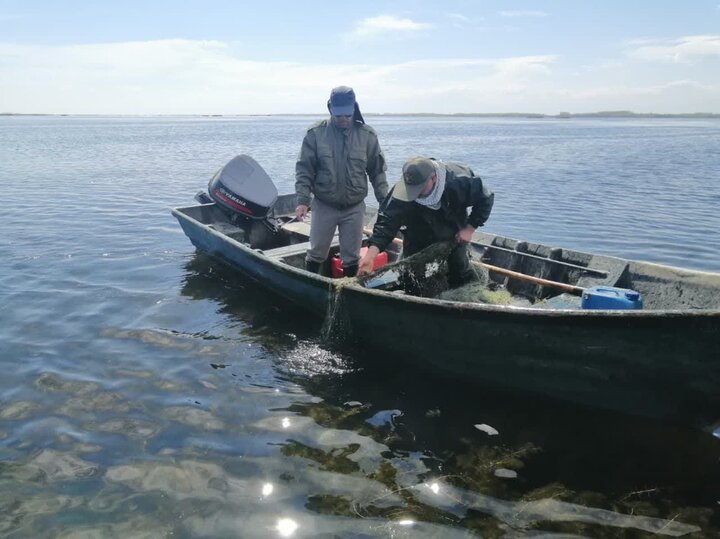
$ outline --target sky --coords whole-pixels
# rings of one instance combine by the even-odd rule
[[[449,0],[277,1],[273,0],[73,1],[0,0],[0,112],[67,114],[323,114],[331,87],[352,85],[364,113],[489,113],[520,112],[554,114],[618,110],[665,113],[720,112],[720,0]]]

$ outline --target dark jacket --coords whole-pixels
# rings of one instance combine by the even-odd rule
[[[311,194],[327,204],[340,209],[354,205],[364,200],[368,193],[368,176],[373,185],[376,198],[380,202],[386,197],[388,189],[385,171],[386,165],[375,131],[369,126],[356,121],[349,129],[338,129],[327,119],[310,127],[305,135],[296,165],[296,185],[297,203],[309,205],[311,201]]]
[[[435,210],[414,202],[401,201],[392,197],[392,190],[382,205],[370,239],[368,243],[376,246],[379,250],[383,251],[396,235],[401,226],[405,225],[404,240],[404,254],[409,255],[435,242],[453,240],[457,232],[468,225],[476,228],[483,225],[490,215],[494,200],[494,195],[473,172],[469,167],[453,163],[440,163],[446,167],[446,179],[445,188],[441,198],[441,207]]]

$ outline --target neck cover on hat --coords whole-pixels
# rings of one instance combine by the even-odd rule
[[[433,210],[439,209],[441,205],[440,203],[442,195],[444,191],[446,178],[446,170],[444,166],[441,162],[433,161],[433,166],[434,164],[437,179],[433,190],[425,197],[419,197],[414,201],[419,204],[428,207]]]

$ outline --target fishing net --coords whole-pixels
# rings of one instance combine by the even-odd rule
[[[412,255],[387,265],[367,276],[356,278],[361,285],[370,288],[399,289],[410,295],[426,297],[432,297],[441,291],[447,289],[447,274],[448,268],[447,257],[456,245],[451,242],[439,242],[431,245]]]
[[[350,321],[343,306],[343,288],[347,286],[357,284],[357,278],[351,277],[337,279],[333,281],[328,300],[325,317],[321,331],[321,336],[324,342],[335,344],[342,344],[348,341],[352,334]]]
[[[346,344],[352,340],[352,326],[343,307],[343,288],[359,284],[366,287],[399,290],[406,294],[427,297],[433,297],[447,288],[447,257],[457,244],[450,242],[444,242],[431,245],[415,254],[383,267],[369,276],[333,279],[321,334],[323,341],[330,344],[339,345]]]
[[[480,303],[498,305],[511,305],[516,303],[512,295],[504,287],[490,285],[478,281],[469,283],[462,286],[444,291],[438,294],[437,298],[450,301]]]
[[[352,337],[352,326],[343,307],[343,291],[345,287],[359,284],[364,287],[383,289],[410,295],[454,301],[502,305],[517,304],[517,300],[502,286],[490,280],[488,270],[476,264],[471,265],[476,276],[474,280],[462,286],[450,289],[448,283],[448,256],[458,245],[454,242],[438,242],[412,255],[385,266],[368,276],[333,279],[325,318],[321,333],[324,341],[333,344],[341,344],[349,342]]]
[[[491,281],[487,270],[476,264],[471,265],[475,275],[474,280],[457,288],[449,288],[448,279],[448,257],[458,244],[454,242],[440,242],[431,245],[413,255],[386,266],[369,277],[360,278],[360,282],[365,286],[373,288],[377,282],[381,285],[385,283],[394,285],[407,294],[453,301],[497,304],[506,305],[514,303],[511,294],[500,285]]]

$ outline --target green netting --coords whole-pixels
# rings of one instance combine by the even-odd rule
[[[399,260],[380,269],[369,276],[357,278],[363,286],[373,287],[373,284],[387,278],[408,294],[426,297],[433,297],[441,291],[447,289],[447,257],[456,245],[452,242],[442,242],[433,244],[413,255]]]
[[[501,305],[513,304],[513,298],[509,292],[490,280],[488,271],[477,264],[472,266],[477,280],[457,288],[449,289],[447,278],[448,269],[447,258],[450,253],[458,244],[452,242],[441,242],[429,246],[415,254],[384,267],[370,277],[360,278],[360,282],[364,285],[382,280],[383,275],[393,274],[397,275],[397,284],[405,293],[425,297],[431,297],[451,301],[485,303]]]
[[[437,295],[438,299],[453,301],[480,303],[499,305],[509,305],[514,304],[513,296],[505,288],[498,288],[494,289],[485,283],[479,281],[469,283],[460,287],[444,291]]]

